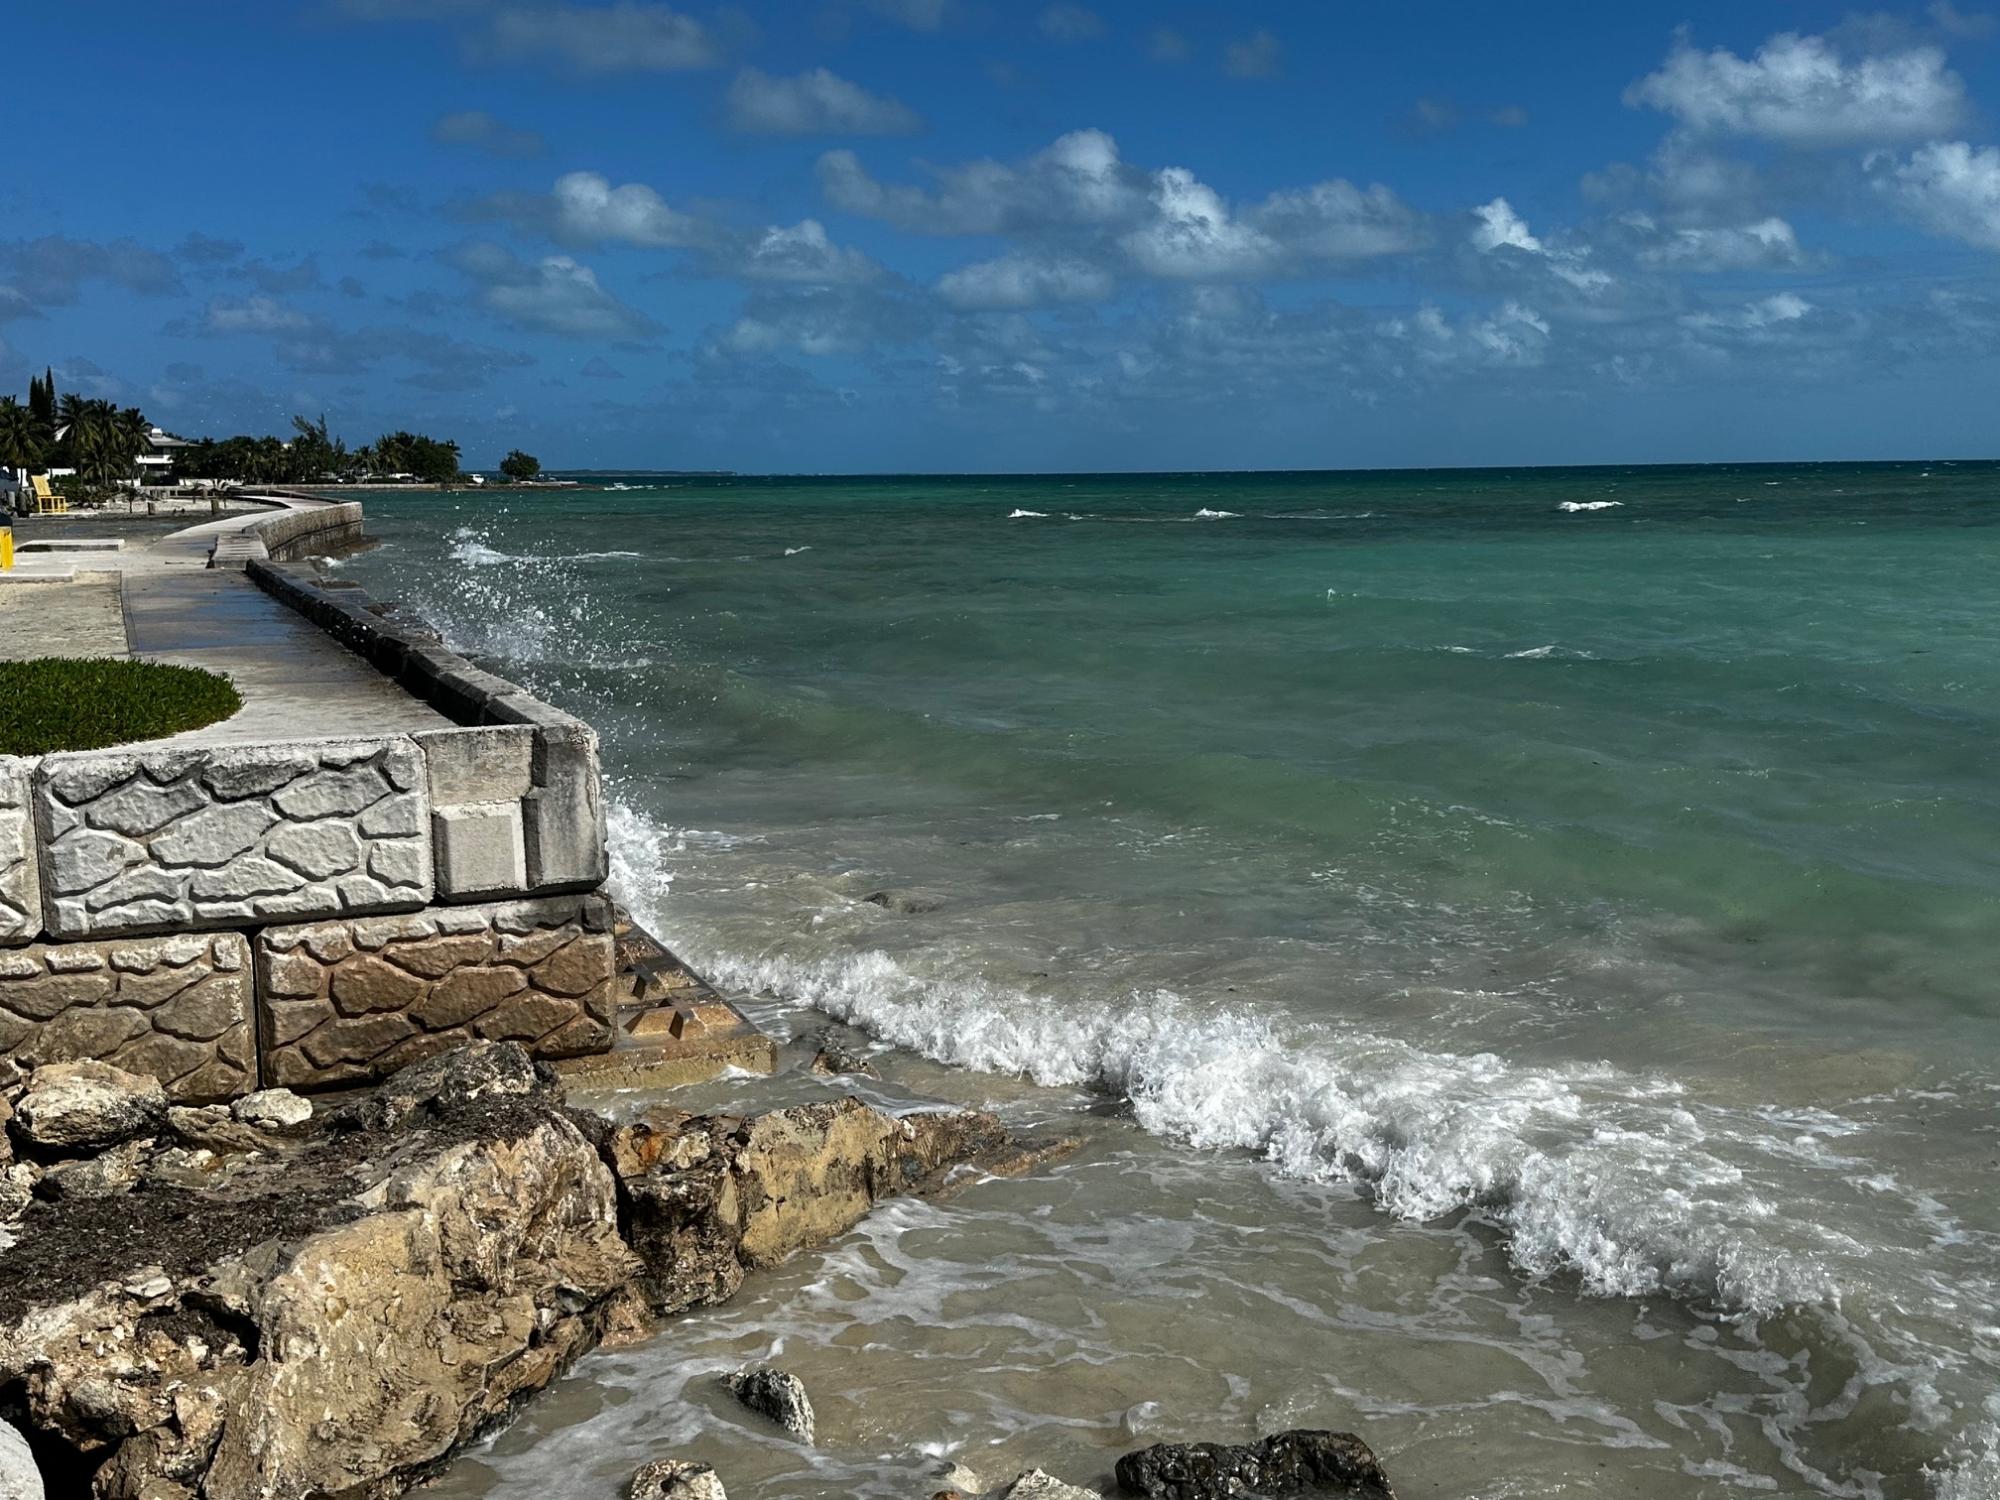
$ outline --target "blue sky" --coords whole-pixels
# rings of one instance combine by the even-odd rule
[[[1546,5],[822,0],[715,7],[634,0],[209,0],[15,8],[6,35],[47,105],[0,177],[0,388],[53,364],[61,386],[116,399],[185,434],[286,430],[292,412],[323,413],[353,442],[403,425],[458,438],[475,466],[523,445],[552,465],[815,471],[1233,468],[1992,455],[2000,446],[2000,28],[1986,12],[1943,4],[1864,12],[1817,4]]]

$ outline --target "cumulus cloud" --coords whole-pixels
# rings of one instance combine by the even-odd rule
[[[1182,167],[1146,169],[1123,160],[1114,139],[1098,129],[1071,132],[1017,165],[988,160],[933,170],[935,188],[883,183],[869,176],[851,152],[830,152],[820,160],[821,187],[836,206],[917,232],[1094,241],[1101,258],[1116,259],[1142,275],[1174,279],[1243,275],[1291,275],[1414,249],[1426,240],[1423,219],[1383,186],[1362,189],[1340,179],[1276,194],[1235,212],[1219,192]]]
[[[1795,293],[1781,292],[1727,310],[1698,312],[1684,315],[1679,320],[1684,327],[1703,332],[1715,332],[1759,338],[1769,337],[1773,331],[1805,319],[1813,310],[1813,304]]]
[[[836,245],[818,220],[806,219],[790,227],[770,227],[749,238],[723,269],[749,280],[824,286],[864,284],[882,276],[881,267],[859,251]]]
[[[1102,301],[1115,291],[1116,279],[1107,269],[1076,257],[1041,258],[1020,253],[969,265],[944,276],[938,283],[939,294],[950,306],[969,311],[1017,310],[1069,303]]]
[[[646,0],[621,0],[607,7],[507,6],[491,17],[482,50],[497,60],[559,63],[584,73],[672,72],[712,67],[722,62],[722,46],[707,26],[693,18]]]
[[[1379,326],[1379,334],[1389,342],[1404,346],[1420,361],[1429,366],[1534,366],[1545,362],[1553,335],[1549,321],[1532,307],[1510,299],[1490,314],[1470,313],[1454,321],[1434,304],[1423,304],[1413,314],[1388,319]]]
[[[73,305],[84,282],[103,281],[143,295],[169,295],[183,290],[178,271],[167,257],[128,238],[105,242],[77,240],[58,234],[31,239],[0,243],[0,282],[11,286],[16,293],[37,306]]]
[[[267,333],[295,331],[311,326],[311,319],[303,313],[282,303],[270,296],[259,294],[240,300],[216,299],[207,304],[202,325],[208,330],[219,333]]]
[[[732,128],[746,133],[792,136],[836,134],[859,135],[897,135],[914,133],[924,128],[920,116],[898,101],[874,94],[822,67],[786,79],[748,68],[738,75],[727,94],[727,117]]]
[[[626,305],[601,286],[593,270],[569,256],[551,256],[524,262],[496,244],[472,241],[447,253],[446,260],[475,283],[477,301],[494,314],[522,328],[580,338],[629,339],[647,337],[660,331],[650,318]]]
[[[497,157],[508,158],[524,158],[542,155],[547,147],[536,132],[511,127],[484,110],[468,110],[444,115],[433,124],[430,132],[432,140],[442,144],[467,146]]]
[[[1724,48],[1703,53],[1683,41],[1661,69],[1627,88],[1626,103],[1662,109],[1696,132],[1747,136],[1792,146],[1813,147],[1896,142],[1940,134],[1958,125],[1966,110],[1962,80],[1946,68],[1942,50],[1925,46],[1847,61],[1826,38],[1786,33],[1771,38],[1748,60]]]
[[[1264,29],[1259,29],[1248,36],[1228,44],[1224,57],[1224,70],[1229,76],[1248,79],[1273,76],[1280,70],[1282,47],[1275,35]]]
[[[649,248],[689,248],[713,242],[713,228],[701,218],[673,210],[655,190],[645,184],[631,183],[615,187],[601,174],[580,170],[563,175],[555,183],[547,206],[552,212],[552,232],[556,238],[583,246],[611,241]]]
[[[1608,273],[1588,265],[1589,248],[1551,245],[1532,233],[1527,223],[1504,197],[1497,197],[1473,210],[1474,226],[1468,238],[1474,249],[1484,255],[1493,255],[1497,252],[1518,252],[1523,259],[1541,267],[1577,291],[1591,295],[1609,290],[1615,279]]]
[[[1638,261],[1650,267],[1691,272],[1709,272],[1798,268],[1808,261],[1792,226],[1781,217],[1772,216],[1744,225],[1687,227],[1659,230],[1642,214],[1625,221],[1649,240],[1637,250]]]
[[[1975,148],[1965,141],[1940,141],[1923,145],[1901,162],[1878,160],[1870,164],[1876,169],[1876,181],[1910,216],[1935,233],[1960,239],[1983,248],[2000,250],[2000,148]]]

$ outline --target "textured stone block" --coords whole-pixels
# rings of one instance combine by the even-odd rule
[[[432,909],[407,915],[267,928],[256,936],[264,1084],[294,1087],[324,1086],[383,1077],[412,1062],[472,1039],[521,1041],[536,1056],[556,1058],[607,1050],[613,1041],[617,966],[608,900],[584,895]]]
[[[463,805],[435,810],[432,817],[434,860],[438,896],[445,900],[475,899],[518,894],[528,886],[521,803],[513,801]]]
[[[418,732],[413,736],[426,756],[430,796],[434,808],[495,802],[516,802],[528,794],[532,786],[533,730],[525,726],[483,726]]]
[[[432,899],[427,773],[423,755],[409,738],[398,737],[222,747],[185,747],[48,756],[32,779],[44,912],[50,934],[63,938],[417,908]]]
[[[0,946],[28,943],[40,934],[43,924],[38,866],[33,835],[29,777],[35,762],[11,757],[0,757]]]
[[[69,944],[36,944],[0,953],[0,1053],[39,1064],[94,1059],[157,1078],[175,1101],[203,1102],[234,1097],[255,1088],[251,967],[248,941],[238,933],[202,933]]]
[[[592,889],[608,878],[607,834],[601,787],[595,730],[574,720],[568,725],[537,728],[533,760],[533,788],[523,802],[524,828],[529,880],[536,891]]]

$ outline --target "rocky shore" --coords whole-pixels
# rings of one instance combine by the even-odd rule
[[[881,1200],[1030,1169],[1068,1143],[1022,1144],[983,1111],[887,1114],[849,1096],[745,1117],[653,1107],[623,1124],[568,1104],[553,1071],[514,1043],[476,1042],[404,1070],[369,1092],[313,1102],[279,1088],[208,1108],[172,1104],[158,1082],[97,1061],[0,1071],[0,1418],[0,1496],[126,1500],[379,1500],[419,1485],[597,1346],[673,1335],[668,1319],[733,1295],[748,1273],[841,1235]],[[1385,1500],[1388,1483],[1357,1438],[1292,1432],[1244,1449],[1161,1445],[1120,1461],[1120,1491],[1161,1500],[1310,1491]],[[737,1398],[809,1444],[814,1420],[807,1392],[785,1372],[754,1368],[725,1377]],[[642,1467],[628,1493],[654,1500],[722,1500],[724,1476],[668,1457]],[[1092,1494],[1033,1470],[990,1492],[1014,1500],[1071,1500]],[[940,1496],[971,1500],[979,1481],[963,1474]],[[913,1474],[913,1496],[937,1489]]]

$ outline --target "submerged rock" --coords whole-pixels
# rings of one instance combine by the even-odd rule
[[[932,891],[912,889],[903,891],[879,890],[862,897],[865,902],[898,914],[908,915],[927,914],[940,910],[947,904],[944,897]]]
[[[657,1460],[642,1466],[634,1475],[629,1488],[629,1500],[726,1500],[725,1490],[715,1470],[708,1465],[678,1460]]]
[[[1115,1467],[1121,1491],[1153,1500],[1217,1500],[1248,1495],[1281,1496],[1310,1491],[1375,1500],[1394,1500],[1388,1481],[1373,1453],[1356,1435],[1315,1430],[1296,1430],[1273,1435],[1251,1445],[1161,1444],[1122,1457]]]
[[[818,1048],[807,1069],[816,1075],[829,1077],[856,1076],[877,1079],[880,1075],[866,1057],[830,1037],[822,1037]]]
[[[35,1069],[14,1108],[13,1130],[27,1145],[49,1151],[76,1152],[105,1147],[156,1130],[165,1119],[166,1101],[162,1085],[153,1078],[137,1075],[98,1060],[55,1063]]]
[[[769,1368],[738,1370],[724,1378],[726,1386],[740,1403],[772,1421],[807,1444],[815,1442],[815,1415],[804,1385],[794,1374]]]
[[[1020,1475],[999,1493],[999,1500],[1102,1500],[1097,1492],[1083,1489],[1066,1483],[1038,1469],[1034,1469]]]

